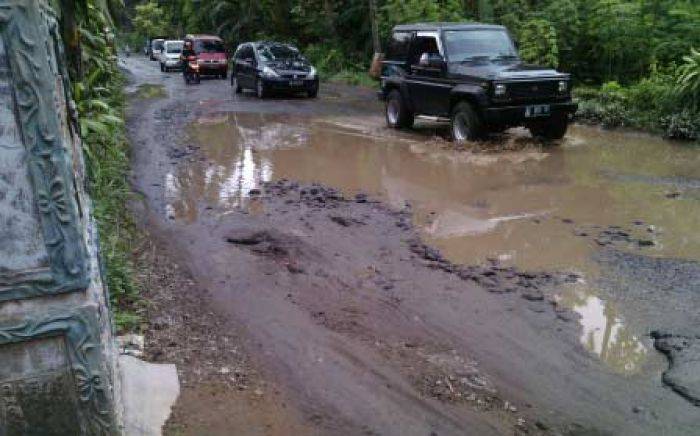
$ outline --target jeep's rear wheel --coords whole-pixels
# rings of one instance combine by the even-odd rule
[[[566,115],[556,115],[544,121],[533,124],[528,127],[532,135],[546,140],[557,140],[563,138],[567,131],[569,122]]]
[[[392,128],[410,128],[413,124],[414,120],[414,116],[408,108],[404,101],[402,96],[399,90],[392,90],[389,94],[386,101],[386,117],[387,125]]]
[[[472,106],[467,102],[460,102],[453,108],[451,119],[451,135],[454,142],[461,144],[479,139],[483,136],[484,130],[483,122]]]

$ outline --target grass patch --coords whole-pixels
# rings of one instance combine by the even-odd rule
[[[149,84],[140,84],[135,94],[136,98],[143,99],[153,99],[166,98],[168,95],[163,85]]]
[[[124,80],[120,73],[116,73],[110,85],[101,97],[110,109],[110,118],[113,122],[104,124],[104,129],[89,130],[83,131],[83,141],[89,184],[89,193],[93,201],[93,214],[99,230],[101,259],[105,267],[106,281],[110,294],[116,324],[119,331],[132,331],[138,329],[142,307],[134,272],[133,253],[139,240],[133,217],[126,206],[132,198],[132,193],[128,178],[130,170],[130,146],[126,137],[124,118],[125,96],[123,91]],[[83,117],[90,116],[90,113],[82,113]],[[100,117],[92,114],[94,120]]]
[[[362,72],[347,70],[341,70],[341,71],[324,76],[326,81],[366,87],[375,88],[378,82],[370,77],[366,72]]]

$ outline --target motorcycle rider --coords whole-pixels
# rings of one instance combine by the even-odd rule
[[[193,56],[197,56],[194,50],[192,41],[186,40],[183,47],[180,58],[182,66],[183,75],[187,75],[188,57]]]

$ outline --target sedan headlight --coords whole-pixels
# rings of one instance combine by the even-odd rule
[[[497,97],[503,97],[506,95],[507,89],[505,84],[496,84],[494,88],[494,96]]]
[[[279,77],[279,75],[276,71],[271,68],[267,66],[266,66],[262,68],[261,74],[262,76],[268,78],[272,78]]]
[[[312,66],[310,69],[310,71],[307,77],[309,79],[315,79],[317,74],[317,70]]]
[[[558,92],[564,94],[562,93],[566,93],[568,90],[568,82],[566,81],[559,81],[558,84]]]

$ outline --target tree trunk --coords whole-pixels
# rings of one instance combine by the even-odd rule
[[[80,40],[80,35],[76,13],[76,0],[61,0],[61,25],[62,37],[64,42],[68,67],[73,80],[77,80],[82,77],[82,62]]]
[[[376,0],[369,0],[370,17],[372,36],[372,40],[374,53],[369,72],[369,76],[376,80],[380,78],[381,74],[383,57],[378,29]]]
[[[382,52],[381,47],[378,25],[377,14],[377,7],[376,0],[369,0],[369,7],[371,26],[373,49],[375,54]]]

